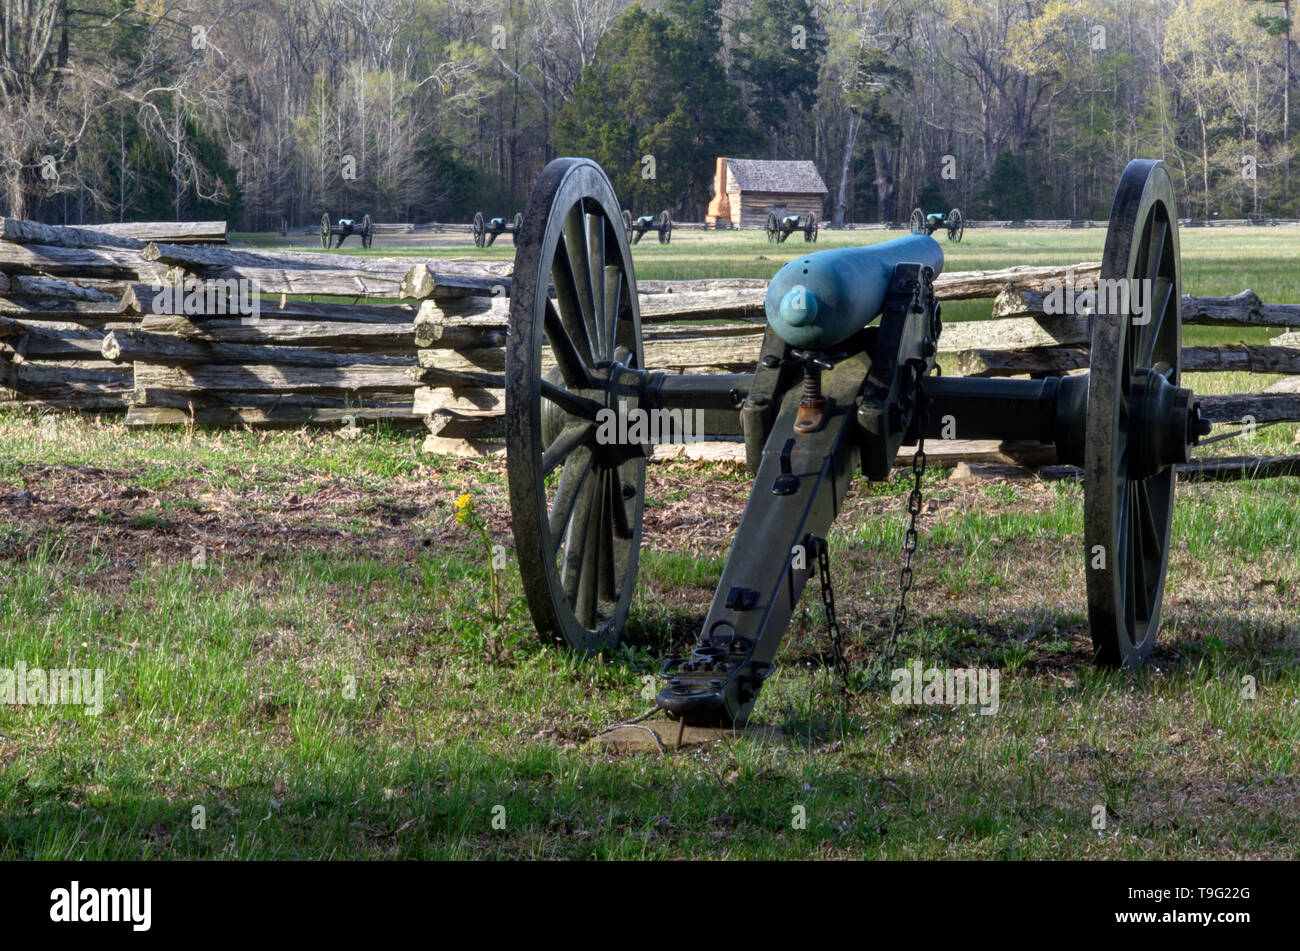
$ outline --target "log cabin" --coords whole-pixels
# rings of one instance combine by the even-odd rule
[[[764,228],[769,212],[776,211],[778,216],[814,213],[822,220],[828,191],[813,162],[805,160],[761,160],[718,157],[714,185],[714,196],[709,205],[706,219],[708,228]]]

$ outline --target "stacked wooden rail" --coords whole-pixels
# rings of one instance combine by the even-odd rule
[[[161,279],[166,269],[144,258],[145,241],[115,229],[55,227],[8,218],[0,219],[0,406],[36,402],[53,409],[108,412],[127,409],[134,384],[131,369],[105,359],[100,352],[104,334],[134,327],[140,316],[122,305],[123,295],[132,285]],[[183,238],[186,232],[178,230],[171,236]]]
[[[268,253],[152,242],[143,250],[144,258],[167,267],[173,286],[221,287],[240,294],[240,307],[205,307],[197,317],[189,308],[147,306],[139,328],[104,339],[104,356],[133,365],[135,389],[128,425],[154,425],[184,422],[207,425],[290,426],[305,424],[344,424],[384,419],[399,425],[419,425],[412,412],[416,384],[409,372],[416,367],[414,319],[419,301],[498,287],[508,278],[509,264],[439,261],[436,272],[426,263],[409,259],[294,252]],[[248,313],[249,290],[259,293],[257,312]],[[302,301],[303,296],[329,296],[333,302]]]

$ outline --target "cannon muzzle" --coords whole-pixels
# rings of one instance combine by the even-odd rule
[[[847,339],[870,324],[880,314],[895,266],[900,263],[917,263],[930,267],[936,276],[942,272],[943,252],[938,242],[928,235],[912,234],[875,245],[832,249],[800,257],[786,264],[770,282],[765,301],[767,320],[778,336],[792,346],[810,350],[826,350]]]

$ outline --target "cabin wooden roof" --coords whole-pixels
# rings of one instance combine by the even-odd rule
[[[828,191],[813,162],[806,160],[763,160],[726,158],[727,167],[737,187],[742,191],[815,194],[826,195]]]

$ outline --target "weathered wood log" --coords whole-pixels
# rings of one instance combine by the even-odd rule
[[[138,362],[134,365],[135,387],[156,387],[178,390],[290,393],[295,392],[340,395],[378,391],[412,393],[416,386],[408,374],[415,369],[402,366],[352,364],[336,368],[260,365],[233,365],[209,364],[181,367]]]
[[[644,341],[645,366],[670,373],[705,369],[709,372],[743,372],[754,369],[761,346],[761,336],[745,337],[686,337]],[[457,350],[449,349],[425,349],[418,352],[419,367],[432,373],[417,373],[414,378],[421,382],[439,383],[438,373],[450,374],[449,381],[459,379],[465,375],[500,374],[505,370],[505,349],[498,345]],[[543,355],[543,368],[550,364],[548,349]]]
[[[254,292],[261,294],[319,295],[350,298],[397,298],[402,296],[400,278],[369,272],[361,272],[349,269],[281,269],[243,267],[239,268],[206,268],[198,274],[203,280],[223,281],[247,281]]]
[[[98,248],[67,248],[54,246],[0,242],[0,271],[12,274],[38,274],[58,276],[89,276],[119,279],[126,278],[149,281],[162,278],[166,273],[166,267],[146,260],[140,253],[125,250]]]
[[[182,275],[181,285],[165,287],[138,284],[129,286],[121,295],[121,304],[126,311],[141,314],[171,314],[201,317],[238,315],[243,316],[303,317],[320,320],[366,322],[412,322],[416,312],[415,305],[400,303],[381,305],[350,303],[313,302],[290,299],[284,294],[266,297],[252,293],[250,285],[211,280],[201,280],[191,275]]]
[[[128,222],[81,226],[86,229],[135,239],[145,242],[165,242],[178,244],[191,243],[210,243],[225,244],[227,240],[227,221],[200,221],[196,222]]]
[[[759,291],[765,293],[769,281],[763,278],[715,278],[711,279],[676,280],[637,280],[638,293],[642,296],[679,293],[715,292],[720,291],[747,292]],[[773,274],[779,266],[778,262],[773,262]]]
[[[1024,374],[1044,374],[1057,375],[1089,366],[1089,353],[1085,348],[1066,347],[1008,351],[981,349],[962,351],[957,358],[957,373],[963,376],[996,377]],[[1182,372],[1216,372],[1233,371],[1259,373],[1300,373],[1300,347],[1237,345],[1184,347],[1182,351]],[[1290,392],[1283,388],[1276,392]]]
[[[415,354],[397,355],[373,353],[341,353],[301,346],[268,346],[260,343],[254,344],[211,342],[183,336],[138,330],[127,330],[110,333],[99,340],[100,352],[104,359],[117,362],[141,362],[174,366],[188,366],[200,364],[263,364],[304,367],[349,367],[355,365],[409,367],[416,366]]]
[[[75,360],[41,361],[27,359],[19,363],[0,362],[0,390],[0,399],[43,399],[62,400],[96,396],[128,396],[132,386],[132,371],[99,360]]]
[[[1182,368],[1184,372],[1206,372],[1239,371],[1254,373],[1300,373],[1300,347],[1240,345],[1229,344],[1217,346],[1195,347],[1184,347],[1182,353]]]
[[[60,298],[90,302],[112,302],[118,300],[118,294],[100,287],[77,282],[26,275],[3,275],[6,287],[4,293],[11,296],[22,297]]]
[[[996,270],[945,273],[938,276],[934,283],[936,296],[941,300],[953,300],[995,297],[1006,288],[1019,288],[1029,290],[1040,290],[1046,281],[1052,280],[1073,282],[1096,281],[1100,274],[1100,262],[1090,262],[1067,266],[1020,266]]]
[[[1300,305],[1264,305],[1253,291],[1248,289],[1228,297],[1203,297],[1184,295],[1181,300],[1183,324],[1227,326],[1243,325],[1284,327],[1300,325]],[[1029,317],[1046,313],[1050,296],[1038,290],[1012,289],[1001,292],[995,300],[992,309],[992,317],[1000,319]],[[1080,299],[1084,291],[1076,291],[1070,306],[1072,313],[1082,315],[1086,311],[1087,301]],[[1059,310],[1066,306],[1064,300],[1051,302],[1052,309]]]
[[[447,258],[422,262],[412,257],[352,256],[343,254],[300,251],[252,251],[226,248],[160,243],[148,244],[142,253],[147,260],[182,267],[188,271],[199,273],[209,269],[300,269],[355,270],[380,274],[400,280],[419,262],[431,268],[435,278],[443,275],[494,278],[509,278],[513,266],[511,262],[489,262]]]
[[[86,359],[94,360],[99,358],[103,335],[95,330],[88,330],[78,325],[60,324],[44,325],[24,322],[0,316],[0,338],[6,338],[3,348],[8,359],[16,363],[31,359],[43,360]]]
[[[48,225],[37,222],[5,217],[0,220],[0,238],[20,244],[36,244],[69,248],[114,248],[139,251],[145,247],[145,242],[133,237],[102,231],[65,226]]]
[[[410,267],[401,279],[399,297],[422,300],[438,297],[464,297],[469,296],[507,299],[510,295],[511,279],[509,270],[499,273],[478,274],[459,271],[443,270],[439,261],[437,266],[422,262]]]
[[[69,321],[89,325],[94,325],[109,321],[133,321],[134,315],[124,312],[120,303],[114,300],[104,302],[75,300],[59,298],[36,298],[19,297],[15,298],[0,298],[0,313],[10,317],[34,321]]]
[[[410,416],[408,406],[364,406],[337,408],[319,407],[283,402],[274,406],[210,406],[182,408],[130,405],[124,423],[133,428],[184,426],[205,426],[223,428],[281,429],[305,426],[338,427],[355,427],[366,423],[381,421],[398,428],[419,428],[420,421]]]
[[[342,352],[413,354],[414,324],[400,320],[378,323],[262,317],[247,321],[237,318],[192,318],[176,315],[144,315],[139,324],[139,330],[162,334],[173,334],[192,339],[231,344],[308,346]]]
[[[1300,421],[1300,394],[1256,394],[1202,395],[1197,397],[1205,416],[1216,423],[1235,424],[1240,425],[1248,418],[1255,423]]]
[[[410,415],[413,394],[410,390],[376,391],[361,398],[351,394],[305,393],[259,393],[213,390],[199,392],[192,390],[150,386],[136,386],[131,394],[134,405],[171,408],[188,410],[193,407],[252,407],[273,408],[287,405],[343,410],[367,407],[394,412],[401,410]]]
[[[1002,377],[1029,374],[1041,374],[1060,375],[1076,369],[1086,368],[1091,364],[1088,350],[1076,347],[1050,347],[1024,350],[998,350],[982,349],[961,351],[956,358],[956,375],[971,377]]]
[[[508,324],[509,300],[481,297],[424,300],[415,319],[415,342],[424,347],[453,348],[503,344]],[[642,308],[648,300],[680,300],[685,302],[681,311],[658,307],[649,315],[642,311],[645,339],[761,336],[766,324],[760,320],[743,323],[702,323],[698,319],[706,313],[727,316],[753,311],[748,305],[742,303],[732,307],[719,307],[711,312],[696,309],[700,306],[697,295],[674,295],[642,299]],[[671,320],[692,321],[687,325],[671,328],[657,322]]]
[[[44,411],[56,412],[110,413],[115,415],[124,412],[130,404],[126,395],[97,393],[53,399],[46,399],[31,397],[18,400],[11,391],[0,387],[0,410],[21,410],[35,413]]]
[[[1034,348],[1091,344],[1086,317],[1065,315],[1055,316],[1042,315],[1035,317],[945,323],[939,341],[939,353],[959,353],[965,350],[1017,350]]]

